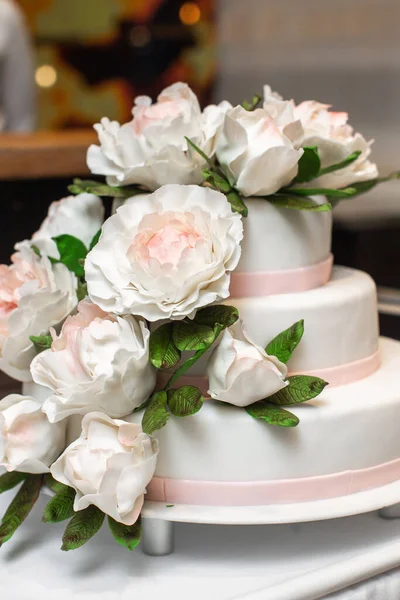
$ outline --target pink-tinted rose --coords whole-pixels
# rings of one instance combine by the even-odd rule
[[[30,381],[29,365],[36,353],[29,336],[38,336],[48,333],[50,327],[54,327],[61,323],[75,307],[77,303],[76,291],[77,279],[63,264],[51,264],[47,257],[38,257],[27,241],[16,245],[17,251],[12,257],[12,265],[0,265],[0,368],[11,376],[22,381]]]
[[[78,307],[78,313],[65,321],[58,337],[53,332],[54,339],[51,348],[37,355],[31,366],[32,375],[35,382],[52,390],[52,394],[44,402],[43,409],[52,423],[74,414],[83,415],[94,410],[99,410],[113,417],[121,417],[129,414],[146,400],[155,386],[156,372],[149,360],[149,331],[144,322],[131,316],[120,317],[103,312],[100,308],[88,300],[83,300]]]

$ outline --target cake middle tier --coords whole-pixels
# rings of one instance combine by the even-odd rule
[[[278,334],[300,319],[304,319],[305,332],[301,342],[294,352],[288,364],[290,372],[306,372],[337,367],[372,357],[377,353],[379,332],[375,283],[371,277],[363,272],[346,267],[334,266],[330,282],[322,287],[298,293],[273,295],[262,297],[239,298],[230,297],[224,303],[236,307],[251,340],[264,348]],[[198,376],[205,374],[207,357],[194,365],[189,374]]]

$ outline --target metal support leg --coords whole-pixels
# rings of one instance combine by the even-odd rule
[[[142,548],[144,553],[153,556],[162,556],[170,554],[173,552],[173,522],[155,518],[143,518],[142,525]]]
[[[379,517],[380,517],[384,519],[395,519],[400,518],[400,503],[393,505],[382,509],[378,511]]]

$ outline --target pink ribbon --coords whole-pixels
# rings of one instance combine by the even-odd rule
[[[387,463],[365,469],[348,471],[322,476],[283,480],[243,482],[228,482],[185,480],[157,477],[153,478],[147,489],[146,500],[176,504],[183,504],[217,506],[255,506],[277,504],[288,504],[340,497],[382,486],[400,479],[400,458]]]
[[[231,298],[235,298],[265,296],[273,294],[282,294],[299,292],[308,290],[323,286],[329,281],[331,274],[333,262],[333,256],[331,253],[328,258],[316,264],[310,266],[293,269],[276,271],[256,272],[235,272],[231,273],[230,287],[230,294]]]
[[[378,369],[381,363],[380,352],[378,351],[369,356],[356,361],[337,366],[322,369],[312,370],[305,370],[302,372],[289,372],[289,375],[305,374],[321,378],[328,382],[331,387],[347,384],[358,381],[370,375]],[[179,386],[187,385],[191,385],[199,388],[204,396],[208,396],[208,378],[204,376],[182,376],[177,382]],[[158,374],[157,383],[157,388],[162,389],[167,382],[170,376],[162,372]]]

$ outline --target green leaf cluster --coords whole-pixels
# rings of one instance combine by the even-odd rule
[[[149,350],[151,363],[158,369],[170,369],[177,366],[181,358],[181,353],[189,351],[195,353],[176,368],[164,389],[153,394],[146,406],[142,421],[142,427],[145,432],[150,434],[166,425],[171,415],[182,417],[192,415],[199,411],[203,405],[204,399],[199,389],[194,386],[182,386],[176,389],[171,389],[174,384],[212,346],[224,329],[234,324],[239,316],[236,307],[221,305],[206,307],[198,311],[193,320],[185,319],[164,324],[151,333]]]
[[[271,396],[265,399],[248,406],[246,409],[249,415],[256,419],[260,419],[272,425],[284,427],[295,427],[299,422],[298,417],[281,407],[294,405],[308,401],[318,396],[323,390],[327,384],[327,382],[317,377],[306,375],[295,375],[287,378],[287,386]],[[277,357],[282,362],[286,364],[291,357],[294,351],[300,342],[304,333],[304,321],[300,320],[279,334],[270,342],[266,348],[267,354]]]
[[[53,479],[51,475],[45,476],[45,482],[55,493],[45,508],[42,521],[46,523],[57,523],[70,519],[63,536],[61,549],[65,551],[73,550],[79,548],[88,542],[100,529],[104,521],[105,515],[101,510],[92,505],[81,511],[75,512],[73,506],[76,493],[74,489],[59,482]],[[141,516],[132,526],[127,526],[108,517],[108,522],[110,530],[116,542],[131,551],[139,544],[141,536]]]
[[[169,369],[175,367],[180,361],[182,351],[195,351],[194,355],[181,364],[171,378],[166,387],[168,388],[194,364],[214,343],[223,329],[232,326],[237,320],[239,316],[236,307],[221,305],[215,305],[200,309],[193,320],[187,319],[180,321],[175,321],[162,325],[151,333],[149,349],[150,360],[157,369]]]
[[[212,187],[216,190],[222,192],[226,197],[231,206],[232,211],[240,214],[246,218],[248,214],[248,210],[241,196],[230,182],[228,178],[223,171],[221,167],[214,163],[214,161],[210,158],[191,140],[185,136],[188,145],[192,148],[208,163],[209,167],[202,170],[204,180]]]
[[[330,211],[333,204],[338,201],[352,198],[368,191],[381,182],[400,177],[400,172],[393,173],[387,177],[356,183],[344,188],[336,189],[317,187],[305,187],[304,184],[330,173],[346,168],[359,158],[361,151],[356,150],[342,161],[322,168],[317,146],[303,147],[304,152],[298,163],[298,174],[289,186],[279,190],[274,194],[264,198],[277,206],[293,209],[320,212]],[[321,195],[326,197],[328,201],[321,204],[315,201],[312,196]]]
[[[185,385],[177,388],[167,390],[161,390],[153,394],[145,410],[142,420],[142,430],[149,435],[160,429],[166,425],[169,419],[171,414],[177,417],[185,417],[193,415],[201,409],[204,403],[204,398],[201,392],[197,387],[189,385]]]

